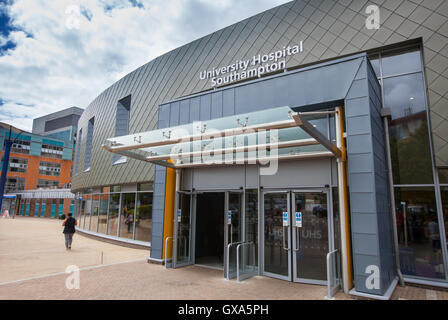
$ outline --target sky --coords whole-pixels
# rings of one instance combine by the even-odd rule
[[[0,0],[0,122],[5,122],[24,130],[32,131],[32,119],[73,106],[86,108],[91,101],[109,86],[136,68],[169,51],[229,25],[288,1],[281,0],[57,0]]]

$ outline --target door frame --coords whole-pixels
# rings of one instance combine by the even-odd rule
[[[290,281],[292,276],[291,271],[292,256],[290,252],[291,250],[291,240],[290,242],[291,234],[291,215],[289,212],[291,207],[290,202],[290,190],[286,189],[263,189],[260,193],[261,199],[260,203],[261,207],[261,213],[260,211],[261,218],[259,222],[261,226],[261,236],[260,247],[262,248],[260,257],[259,261],[262,261],[262,267],[260,270],[262,275],[283,280]],[[265,226],[265,210],[264,206],[265,194],[286,194],[287,201],[288,217],[289,224],[288,229],[288,235],[287,239],[288,245],[289,250],[286,250],[288,255],[288,276],[284,276],[277,274],[265,271],[265,238],[264,234]],[[282,226],[283,230],[285,228]]]
[[[174,222],[173,235],[173,268],[178,268],[194,264],[194,253],[192,250],[194,247],[194,237],[191,236],[195,228],[195,219],[193,219],[193,210],[192,212],[193,205],[196,201],[196,196],[193,192],[181,191],[176,191],[175,208]],[[177,213],[179,209],[180,205],[180,194],[190,195],[190,230],[189,234],[190,238],[189,245],[190,259],[181,263],[178,263],[177,247],[178,239],[178,220]]]
[[[245,189],[230,189],[225,191],[225,195],[224,218],[224,244],[223,242],[224,249],[224,257],[223,261],[224,265],[223,264],[224,277],[229,280],[232,278],[236,277],[236,272],[231,274],[227,278],[227,262],[228,258],[227,253],[227,248],[230,243],[229,240],[229,231],[228,218],[227,216],[229,209],[230,193],[236,193],[240,194],[242,198],[241,201],[241,210],[240,221],[241,231],[240,229],[241,235],[241,240],[236,242],[231,243],[241,243],[245,242]]]
[[[333,226],[333,212],[332,207],[330,204],[330,188],[319,188],[314,190],[306,189],[292,189],[290,193],[291,199],[291,210],[292,209],[293,200],[295,204],[295,193],[321,193],[326,195],[327,211],[327,222],[328,244],[328,250],[327,254],[332,251],[332,249],[334,246],[334,238],[332,224]],[[293,282],[310,284],[327,285],[328,280],[320,280],[301,278],[297,277],[297,260],[293,258],[293,267],[292,280]],[[293,233],[292,238],[292,252],[294,252],[294,246],[297,245],[296,233]],[[292,218],[292,211],[290,215]]]
[[[311,284],[324,285],[328,285],[328,280],[321,280],[305,279],[296,277],[297,271],[297,267],[295,259],[293,259],[294,246],[296,243],[295,235],[293,235],[293,218],[292,209],[294,193],[318,193],[320,192],[326,194],[327,202],[327,216],[328,222],[327,226],[328,238],[328,249],[330,253],[334,248],[334,222],[331,192],[333,188],[327,187],[320,187],[316,188],[286,188],[278,189],[272,188],[260,190],[260,224],[261,228],[260,237],[260,242],[261,252],[259,260],[262,265],[260,274],[262,275],[293,282]],[[264,229],[265,223],[264,198],[265,194],[274,194],[285,193],[287,194],[288,216],[289,223],[288,232],[289,255],[288,260],[288,276],[283,276],[265,271],[265,254],[264,250],[265,244]]]

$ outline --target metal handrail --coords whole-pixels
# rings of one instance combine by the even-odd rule
[[[230,260],[230,247],[244,242],[241,241],[239,242],[233,242],[228,244],[226,250],[226,279],[229,280],[230,280],[230,276],[229,272],[230,266],[229,262]]]
[[[340,250],[337,249],[333,251],[328,253],[326,258],[327,266],[327,284],[328,292],[327,299],[329,299],[331,300],[335,298],[333,296],[336,291],[334,292],[333,291],[331,287],[331,282],[332,284],[331,277],[331,266],[332,264],[330,258],[334,255]],[[336,290],[340,287],[340,282],[335,288],[336,288]],[[335,259],[336,263],[335,268],[337,268],[337,262]],[[336,278],[337,276],[337,269],[336,271]]]
[[[236,265],[237,271],[237,281],[239,282],[241,281],[240,272],[240,263],[239,254],[241,246],[250,245],[256,244],[253,242],[246,242],[244,243],[240,243],[237,247],[237,267]]]
[[[167,248],[168,239],[170,239],[174,240],[174,238],[172,237],[166,237],[165,242],[165,257],[164,261],[165,265],[165,269],[168,269],[167,264],[167,258],[168,246]]]

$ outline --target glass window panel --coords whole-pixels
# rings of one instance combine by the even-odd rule
[[[448,169],[444,168],[445,169],[438,169],[439,175],[439,182],[442,184],[448,184]]]
[[[401,270],[406,275],[428,278],[445,278],[441,246],[439,224],[438,222],[434,188],[422,188],[395,188],[397,226],[399,245]]]
[[[390,137],[391,151],[394,179],[394,184],[433,184],[433,179],[432,166],[431,162],[425,99],[423,80],[422,73],[409,75],[385,79],[384,83],[385,107],[390,108],[392,115],[392,119],[390,123]]]
[[[245,241],[254,243],[254,254],[248,254],[246,258],[246,267],[251,268],[255,271],[258,269],[258,189],[247,189],[245,192],[245,231],[246,235],[245,237]],[[250,251],[247,252],[251,253]]]
[[[381,76],[380,69],[380,63],[379,56],[375,55],[375,56],[368,57],[370,58],[370,61],[375,72],[377,77],[379,78]]]
[[[124,238],[133,239],[133,232],[135,217],[135,199],[136,193],[123,193],[122,196],[121,214],[120,219],[121,219],[120,230],[120,237]]]
[[[85,218],[84,227],[86,230],[90,230],[91,217],[92,209],[92,196],[87,196],[85,211]]]
[[[146,193],[137,193],[137,208],[135,220],[136,220],[135,225],[135,240],[150,242],[151,241],[152,223],[152,213],[153,193],[150,192]]]
[[[98,221],[99,207],[99,203],[100,195],[94,195],[92,201],[92,210],[91,208],[92,213],[90,229],[90,231],[97,232],[98,228]]]
[[[397,54],[386,54],[382,55],[382,67],[383,77],[408,73],[422,71],[421,57],[420,50],[414,50],[403,53]]]
[[[153,191],[153,182],[149,182],[147,183],[139,183],[137,187],[137,190],[140,191]]]
[[[448,242],[448,187],[442,187],[441,189],[442,207],[444,220],[445,230],[445,235],[447,238],[447,244]]]
[[[109,209],[108,230],[107,234],[109,235],[116,236],[118,235],[118,218],[120,202],[120,195],[121,194],[117,193],[115,194],[111,194],[110,196]]]
[[[102,194],[100,198],[99,213],[98,228],[98,232],[102,234],[106,234],[107,224],[107,214],[109,198],[109,194]]]
[[[84,228],[84,224],[85,218],[84,220],[85,214],[85,208],[86,200],[86,196],[82,196],[81,207],[80,212],[80,216],[79,227],[83,229]]]

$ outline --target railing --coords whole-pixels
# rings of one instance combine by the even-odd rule
[[[165,255],[164,259],[165,269],[168,269],[168,263],[167,265],[168,261],[167,257],[168,249],[168,241],[170,238],[173,242],[174,238],[172,237],[167,237],[165,240]],[[174,252],[171,254],[174,255]],[[173,248],[174,250],[174,245]],[[172,264],[171,265],[172,267]]]
[[[242,243],[243,242],[235,242],[227,245],[226,250],[226,279],[229,280],[235,277],[234,275],[230,273],[230,249],[231,247]]]
[[[333,251],[328,253],[326,258],[327,262],[327,282],[328,292],[327,299],[333,300],[336,292],[338,292],[341,287],[340,266],[340,256],[339,251],[337,249]]]
[[[240,243],[237,247],[237,267],[236,265],[237,273],[237,281],[240,282],[248,278],[255,276],[257,273],[257,268],[254,266],[248,273],[246,269],[248,266],[247,261],[243,261],[243,268],[245,269],[240,268],[241,263],[240,262],[240,249],[246,247],[244,246],[249,246],[250,249],[251,245],[254,250],[253,251],[253,260],[252,260],[255,266],[256,253],[255,255],[256,251],[255,249],[256,247],[254,242],[248,242],[244,243]],[[244,256],[242,260],[244,260]]]

